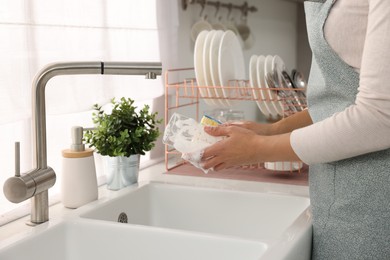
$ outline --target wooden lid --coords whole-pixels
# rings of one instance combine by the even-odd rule
[[[88,148],[84,150],[86,151],[73,151],[69,149],[66,149],[62,151],[62,156],[65,158],[82,158],[92,156],[94,150]]]

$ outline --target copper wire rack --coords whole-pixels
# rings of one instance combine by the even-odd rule
[[[171,116],[175,112],[180,113],[180,110],[186,107],[194,107],[190,110],[195,112],[195,120],[200,121],[199,109],[200,107],[200,100],[205,99],[212,99],[216,100],[223,99],[244,101],[253,102],[277,102],[281,105],[282,111],[279,119],[289,116],[306,108],[306,101],[304,89],[300,89],[287,87],[269,88],[271,87],[264,88],[252,87],[249,80],[243,79],[237,79],[229,80],[227,86],[198,86],[193,68],[166,69],[165,76],[165,124],[167,124]],[[181,159],[181,154],[172,147],[165,145],[165,163],[167,171],[187,163]],[[302,162],[284,162],[284,165],[278,166],[280,170],[293,169],[292,164],[300,163]],[[264,163],[259,164],[242,166],[242,168],[248,169],[259,168],[264,168]],[[224,96],[211,96],[210,93],[218,93],[223,89]],[[259,94],[263,90],[263,95]]]

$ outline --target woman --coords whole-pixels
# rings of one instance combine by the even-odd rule
[[[270,161],[301,160],[309,165],[309,185],[313,216],[313,259],[390,259],[390,9],[390,0],[317,0],[305,2],[305,8],[309,40],[312,49],[313,57],[308,87],[308,109],[270,125],[245,122],[241,125],[229,124],[214,128],[206,126],[205,131],[214,136],[228,136],[223,140],[206,149],[203,155],[203,168],[218,170],[237,165]]]

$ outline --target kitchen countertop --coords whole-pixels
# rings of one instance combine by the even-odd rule
[[[128,189],[133,189],[151,182],[155,182],[195,186],[220,189],[245,191],[287,194],[305,197],[309,197],[308,186],[282,184],[261,182],[246,181],[226,179],[210,178],[165,174],[165,164],[162,162],[141,170],[139,174],[139,183],[125,188],[118,191],[113,191],[107,190],[105,185],[99,187],[99,199],[75,210],[66,208],[60,203],[58,203],[50,207],[49,212],[50,222],[54,224],[58,223],[71,216],[92,208],[101,203],[114,198],[120,195]],[[0,247],[17,241],[25,237],[34,232],[34,228],[25,224],[29,221],[29,215],[2,226],[0,229]]]

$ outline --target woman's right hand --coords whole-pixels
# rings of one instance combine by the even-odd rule
[[[285,118],[274,123],[258,123],[251,121],[235,121],[224,123],[224,125],[238,126],[252,131],[260,135],[265,135],[267,136],[288,133],[296,129],[310,125],[313,123],[307,109],[302,111],[294,114]]]

